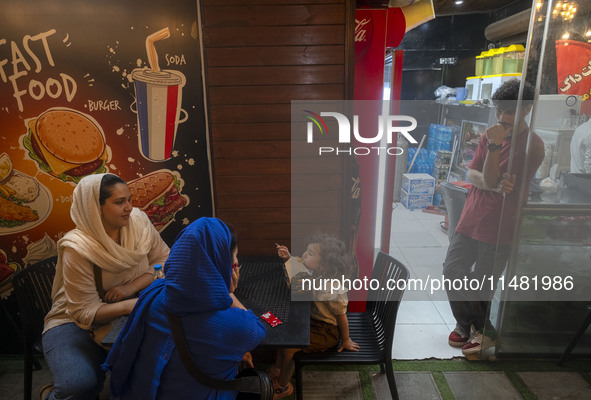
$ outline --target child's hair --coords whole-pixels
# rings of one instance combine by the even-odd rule
[[[340,278],[343,276],[348,279],[353,279],[357,277],[357,269],[352,256],[348,250],[344,242],[333,236],[323,233],[314,233],[307,239],[307,245],[312,244],[318,244],[320,253],[323,278]]]

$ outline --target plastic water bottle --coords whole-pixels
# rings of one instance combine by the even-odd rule
[[[165,276],[162,265],[160,264],[155,264],[154,267],[153,280],[162,279],[166,278],[165,277]]]

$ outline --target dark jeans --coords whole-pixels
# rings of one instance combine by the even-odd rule
[[[451,239],[443,266],[443,275],[447,279],[465,282],[465,278],[484,283],[481,290],[468,290],[446,287],[447,294],[453,314],[458,324],[468,335],[472,324],[477,331],[490,326],[488,315],[491,300],[499,278],[506,266],[510,253],[510,245],[503,246],[481,242],[456,232]]]
[[[105,378],[105,373],[100,366],[105,360],[107,352],[92,340],[88,331],[80,328],[74,323],[68,323],[53,328],[46,332],[42,338],[45,357],[54,379],[54,389],[46,399],[51,400],[57,399],[74,400],[95,400],[102,390]]]

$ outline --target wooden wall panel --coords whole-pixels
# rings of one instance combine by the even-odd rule
[[[280,139],[289,140],[291,133],[290,131],[291,127],[290,122],[282,123],[269,123],[247,124],[218,124],[210,125],[210,130],[212,141],[216,143],[232,141],[239,141],[248,140],[252,141],[275,140]]]
[[[267,5],[242,7],[240,13],[235,12],[236,6],[219,6],[204,7],[204,11],[203,18],[208,22],[208,26],[213,27],[225,27],[229,25],[240,26],[248,26],[255,27],[259,26],[306,25],[327,25],[340,24],[344,20],[345,10],[340,4],[316,4],[294,5],[276,5],[271,6]]]
[[[246,27],[232,27],[228,28],[210,27],[211,28],[204,27],[203,33],[204,43],[206,47],[214,47],[237,46],[243,47],[254,46],[269,46],[328,45],[343,45],[345,42],[345,26],[335,25],[329,26],[320,26],[258,27],[254,28]]]
[[[209,82],[212,86],[233,85],[294,85],[299,84],[304,85],[311,84],[334,83],[344,83],[344,66],[334,65],[324,65],[316,66],[306,65],[304,66],[284,66],[262,67],[216,67],[208,68],[208,78]]]
[[[349,98],[352,88],[354,2],[347,0],[201,0],[201,18],[212,167],[216,216],[233,224],[238,232],[240,253],[247,255],[275,255],[275,243],[290,245],[294,235],[301,242],[309,233],[310,225],[337,234],[342,230],[343,194],[347,189],[343,181],[343,166],[341,160],[320,163],[316,158],[291,159],[291,100],[343,100]],[[292,225],[291,167],[303,174],[322,174],[324,179],[307,181],[306,175],[295,178],[295,183],[306,187],[305,193],[293,193],[298,207],[297,213],[306,215]]]
[[[212,48],[209,50],[208,67],[237,66],[285,65],[323,65],[344,64],[344,45],[317,45],[315,46],[295,46],[283,47],[275,46],[253,47],[228,47]]]
[[[211,5],[225,6],[229,5],[236,6],[243,6],[266,5],[268,6],[273,5],[316,4],[320,3],[329,4],[341,4],[345,3],[345,0],[321,0],[323,1],[315,0],[201,0],[201,4],[205,6],[213,6]]]
[[[227,104],[235,105],[268,104],[289,103],[293,100],[338,100],[342,98],[342,84],[320,84],[316,85],[283,85],[279,86],[275,85],[259,86],[234,86],[212,87],[210,91],[209,101],[212,106]]]
[[[214,152],[220,160],[226,158],[232,159],[239,158],[257,159],[264,158],[290,158],[290,141],[272,141],[258,142],[244,141],[246,142],[222,143],[214,143]]]
[[[259,159],[245,158],[239,159],[221,158],[216,161],[216,173],[218,176],[247,175],[253,173],[257,175],[273,175],[284,174],[290,171],[291,167],[290,158],[272,158],[268,159],[264,158]]]
[[[290,122],[290,104],[280,104],[264,105],[250,104],[248,105],[241,105],[237,106],[231,105],[226,106],[222,105],[210,107],[210,121],[212,124],[254,123],[282,122]]]

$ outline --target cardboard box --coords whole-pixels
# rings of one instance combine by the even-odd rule
[[[432,205],[433,199],[433,194],[409,194],[403,189],[401,192],[401,203],[407,208],[411,210],[420,209],[424,209],[428,206]]]
[[[431,175],[423,173],[408,173],[402,175],[402,181],[401,186],[403,190],[407,192],[407,194],[434,194],[435,180]]]

